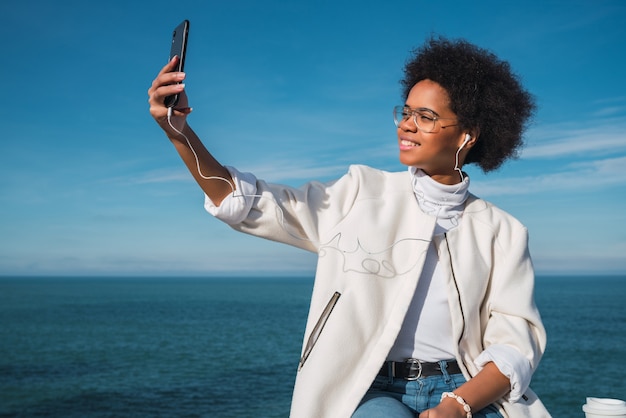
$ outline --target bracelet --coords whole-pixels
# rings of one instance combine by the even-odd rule
[[[442,392],[441,400],[442,400],[448,397],[451,398],[455,399],[463,408],[466,413],[466,418],[472,418],[471,408],[463,398],[456,394],[452,392],[444,392],[443,394]]]

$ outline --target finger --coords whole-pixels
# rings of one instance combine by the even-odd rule
[[[177,108],[173,109],[172,115],[176,117],[179,116],[186,116],[190,114],[193,110],[191,107],[186,107],[182,108]]]
[[[171,84],[182,81],[185,77],[185,73],[175,71],[179,58],[178,56],[174,56],[166,65],[162,67],[157,76],[153,81],[148,91],[148,95],[152,95],[151,91],[155,90],[162,85]]]
[[[164,86],[173,85],[180,83],[186,78],[186,74],[182,72],[168,72],[166,73],[160,73],[153,81],[148,91],[148,95],[153,95],[154,91]]]
[[[179,59],[176,55],[161,69],[155,80],[162,80],[167,83],[169,79],[169,83],[174,82],[178,82],[182,81],[185,77],[184,72],[180,71],[176,71],[177,67],[177,63]]]
[[[164,106],[164,101],[166,97],[178,94],[182,97],[185,96],[185,100],[181,104],[183,107],[186,106],[186,97],[184,94],[185,84],[181,83],[182,84],[173,84],[153,86],[148,92],[149,97],[148,101],[151,105],[156,106]]]
[[[153,91],[165,84],[172,84],[178,76],[180,79],[180,73],[174,72],[175,66],[179,57],[175,56],[164,66],[161,69],[152,83],[148,91],[148,95],[151,96]],[[168,78],[170,80],[168,83]]]
[[[159,75],[160,75],[164,73],[171,72],[175,69],[178,62],[180,58],[178,56],[174,56],[165,66],[164,65],[159,73]]]

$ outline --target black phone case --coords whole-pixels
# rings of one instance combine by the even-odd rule
[[[169,60],[170,60],[175,56],[179,56],[179,61],[175,71],[180,72],[184,71],[184,66],[186,55],[187,44],[189,31],[189,21],[184,19],[174,30],[172,34],[172,39]],[[164,101],[165,107],[174,107],[178,103],[179,95],[175,95],[167,96]]]

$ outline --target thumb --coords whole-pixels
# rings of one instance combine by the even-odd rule
[[[191,113],[193,109],[190,107],[179,107],[175,108],[172,108],[172,114],[176,116],[187,115]]]

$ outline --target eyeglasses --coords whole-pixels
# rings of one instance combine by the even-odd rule
[[[394,107],[393,114],[394,112],[394,121],[397,128],[404,121],[411,117],[419,130],[426,133],[430,133],[435,131],[437,120],[445,120],[456,119],[454,118],[444,118],[436,116],[431,110],[422,108],[418,109],[412,109],[406,106],[399,106]],[[441,125],[442,129],[453,126],[458,124],[445,125]]]

